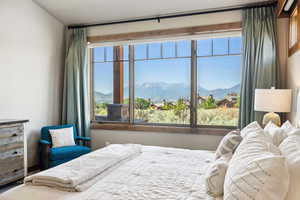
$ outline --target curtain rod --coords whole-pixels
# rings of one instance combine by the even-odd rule
[[[165,19],[183,17],[198,15],[214,13],[222,12],[239,10],[244,9],[256,8],[270,6],[275,6],[278,2],[275,0],[271,1],[268,1],[257,3],[240,6],[224,8],[219,9],[215,10],[198,11],[198,12],[187,13],[168,15],[155,17],[151,17],[136,19],[127,20],[115,21],[110,22],[93,24],[79,25],[72,25],[68,26],[68,29],[74,29],[92,27],[99,26],[103,26],[119,24],[130,23],[146,21],[154,21],[154,20],[160,23],[160,20]]]

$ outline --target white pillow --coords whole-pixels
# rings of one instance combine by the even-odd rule
[[[274,145],[279,146],[282,141],[286,138],[288,134],[288,130],[285,130],[284,126],[280,127],[279,127],[272,122],[271,121],[265,126],[264,131],[271,135],[273,142]]]
[[[215,154],[216,154],[216,159],[220,158],[221,156],[226,154],[229,153],[233,153],[234,151],[238,146],[242,140],[243,139],[240,135],[239,131],[234,130],[234,131],[229,132],[226,136],[225,135],[219,144]]]
[[[281,128],[284,129],[287,134],[291,133],[292,131],[296,129],[290,122],[288,119],[287,121],[282,124]]]
[[[243,138],[247,136],[248,134],[252,132],[256,132],[262,130],[261,126],[259,125],[257,121],[255,121],[249,124],[244,128],[240,131],[240,133]]]
[[[247,200],[283,200],[287,193],[289,182],[289,175],[284,156],[280,155],[279,149],[271,143],[272,141],[270,137],[262,130],[250,134],[243,140],[235,152],[231,160],[225,177],[224,188],[224,200],[240,199]]]
[[[210,196],[215,197],[222,196],[223,194],[223,192],[225,176],[228,166],[230,160],[232,156],[232,153],[228,153],[221,156],[221,157],[213,162],[208,169],[205,174],[205,179],[206,191]]]
[[[49,131],[52,139],[52,147],[54,148],[56,147],[71,146],[75,145],[74,137],[73,132],[73,127],[69,127],[71,128],[54,129],[50,129]]]
[[[300,146],[300,136],[296,134],[294,134],[289,136],[280,144],[279,148],[286,159],[289,171],[290,177],[290,181],[289,188],[287,196],[285,200],[299,200],[300,198]]]

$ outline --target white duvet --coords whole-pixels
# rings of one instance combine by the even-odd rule
[[[100,175],[90,188],[82,192],[67,192],[44,186],[22,185],[6,192],[0,195],[0,200],[91,200],[203,200],[201,199],[209,200],[213,199],[207,195],[205,191],[204,180],[204,175],[209,163],[214,159],[214,153],[207,151],[201,151],[180,149],[157,147],[141,146],[142,153],[134,158],[120,162],[111,167]]]
[[[75,159],[63,165],[60,165],[25,178],[24,182],[27,185],[44,186],[53,187],[59,190],[67,191],[72,192],[80,192],[85,190],[92,186],[105,171],[128,159],[133,158],[141,153],[141,145],[130,144],[126,145],[115,144],[95,151],[80,157],[79,159]]]

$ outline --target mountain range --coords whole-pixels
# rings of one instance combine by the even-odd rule
[[[187,97],[190,95],[190,87],[184,84],[180,83],[170,83],[159,82],[155,83],[145,83],[135,86],[135,96],[141,98],[150,99],[155,102],[160,102],[164,99],[171,101],[175,101],[180,98]],[[231,93],[235,93],[240,94],[240,83],[230,88],[222,88],[211,90],[206,89],[198,86],[198,93],[202,96],[207,96],[212,95],[216,99],[222,99],[227,95]],[[95,98],[96,102],[112,102],[112,93],[106,94],[96,91],[95,94]],[[128,98],[129,88],[125,86],[124,93],[126,98]]]

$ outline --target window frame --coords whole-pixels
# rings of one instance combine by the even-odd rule
[[[135,68],[134,49],[134,45],[128,45],[129,59],[128,57],[129,67],[129,120],[125,122],[118,121],[114,122],[96,121],[95,119],[94,106],[94,75],[93,73],[94,69],[93,48],[89,48],[89,53],[90,77],[91,109],[92,129],[126,130],[133,131],[152,131],[165,132],[192,133],[201,134],[208,130],[214,130],[216,133],[216,135],[222,135],[226,134],[229,130],[236,129],[237,126],[208,125],[197,124],[197,108],[198,104],[197,97],[197,92],[198,88],[197,83],[197,59],[203,57],[209,57],[230,56],[230,49],[228,46],[228,54],[221,55],[199,56],[197,54],[197,40],[191,40],[191,57],[190,55],[191,63],[191,71],[190,79],[191,83],[190,100],[191,104],[190,111],[190,124],[176,124],[154,123],[134,123],[134,110],[135,74]],[[224,38],[230,38],[230,36],[224,36]],[[214,134],[209,131],[209,135]],[[234,55],[242,55],[240,54],[231,54]]]
[[[291,9],[291,12],[289,16],[289,20],[288,41],[288,56],[290,57],[300,49],[300,2],[298,2],[298,3],[294,5],[293,9]],[[294,43],[292,43],[292,27],[296,28],[295,36],[294,40],[295,39]],[[293,15],[296,14],[298,15]]]

